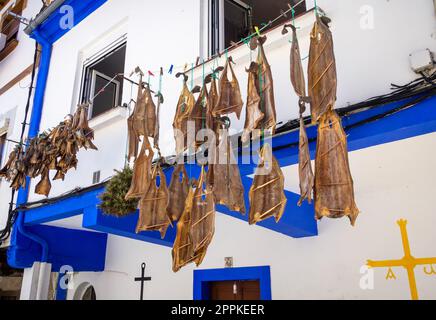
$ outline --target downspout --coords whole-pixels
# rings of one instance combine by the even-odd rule
[[[28,142],[39,134],[40,125],[42,116],[43,105],[51,57],[52,49],[51,43],[44,38],[37,30],[34,30],[30,36],[41,45],[41,53],[36,86],[34,95],[33,104],[29,128],[28,135]],[[21,211],[18,215],[16,222],[16,226],[19,233],[40,245],[42,249],[41,262],[45,263],[48,262],[49,249],[46,241],[40,237],[30,233],[26,229],[24,225],[24,217],[25,213]],[[26,177],[26,187],[20,189],[17,198],[17,207],[26,204],[28,201],[30,182],[30,178]]]

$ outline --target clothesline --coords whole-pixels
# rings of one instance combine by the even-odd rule
[[[182,70],[185,75],[190,72],[194,69],[210,62],[218,58],[227,53],[231,50],[248,41],[252,38],[258,36],[265,30],[273,24],[290,13],[294,13],[297,7],[305,2],[305,0],[300,0],[298,3],[292,6],[288,4],[289,8],[285,11],[282,11],[280,15],[275,18],[267,23],[262,24],[260,28],[256,27],[256,31],[245,38],[242,39],[226,48],[222,51],[215,54],[200,62],[200,57],[197,58],[195,63],[186,63],[178,66],[172,65],[168,69],[164,69],[166,73],[177,74],[176,70],[177,71]],[[149,70],[150,73],[155,74],[159,73],[159,69],[158,71]],[[192,67],[188,69],[188,65],[192,65]]]

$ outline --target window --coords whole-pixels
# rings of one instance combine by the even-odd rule
[[[291,3],[296,4],[301,0],[276,0],[272,1],[258,0],[210,0],[209,19],[210,23],[209,34],[210,39],[209,44],[210,54],[212,55],[230,46],[234,42],[238,42],[254,32],[254,27],[257,26],[260,28],[280,15],[282,10],[285,11],[290,8],[287,5]],[[303,2],[295,8],[296,16],[306,11],[306,3]],[[277,21],[268,27],[266,31],[284,22],[286,18],[282,18]]]
[[[126,42],[111,49],[106,50],[99,54],[95,58],[87,60],[84,66],[82,87],[81,92],[81,103],[90,102],[89,117],[94,118],[112,109],[121,105],[123,89],[123,77],[126,52]]]
[[[26,6],[26,0],[17,0],[15,5],[10,7],[3,15],[0,20],[0,28],[1,32],[0,37],[0,61],[10,54],[18,45],[18,35],[20,24],[19,20],[7,14],[7,11],[10,11],[18,15],[22,15],[23,11]]]

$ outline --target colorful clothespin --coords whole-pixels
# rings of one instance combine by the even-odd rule
[[[255,31],[259,37],[261,36],[259,28],[256,26],[254,27]]]
[[[173,73],[174,65],[171,65],[170,69],[169,69],[168,73],[171,74]]]

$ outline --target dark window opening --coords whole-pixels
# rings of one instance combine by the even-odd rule
[[[84,68],[84,81],[82,85],[81,103],[90,102],[90,118],[93,118],[121,105],[123,92],[123,77],[126,53],[126,43],[109,52],[101,58]]]
[[[210,43],[212,55],[223,49],[229,47],[232,43],[236,43],[254,32],[254,27],[262,28],[281,14],[281,11],[285,11],[289,9],[288,4],[295,5],[301,0],[276,0],[272,1],[258,0],[212,0],[211,7],[211,15],[210,20],[211,34],[210,32],[211,39]],[[289,13],[288,18],[284,17],[276,21],[264,29],[263,33],[279,25],[291,17]],[[305,1],[295,7],[295,15],[298,16],[306,11],[306,5]],[[220,22],[225,24],[220,27]],[[219,33],[225,33],[222,35]]]

